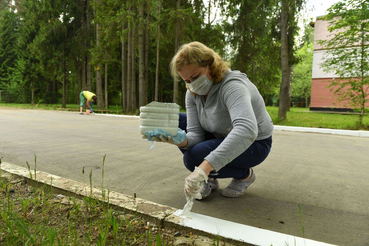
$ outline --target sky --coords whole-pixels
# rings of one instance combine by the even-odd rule
[[[309,20],[311,17],[312,21],[315,21],[317,16],[322,16],[327,14],[326,10],[334,4],[341,1],[342,0],[306,0],[306,9],[307,13],[303,15],[306,16]],[[214,16],[219,16],[219,10],[217,9],[212,9],[212,14],[211,18],[213,21],[214,17]],[[205,6],[208,6],[208,0],[204,0],[203,3],[204,1]],[[214,18],[217,19],[216,17]]]
[[[308,15],[311,19],[312,17],[314,22],[316,18],[318,16],[322,16],[327,14],[326,10],[334,4],[338,2],[340,2],[340,0],[307,0],[307,8],[309,11]]]

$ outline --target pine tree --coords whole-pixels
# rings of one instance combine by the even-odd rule
[[[0,19],[0,90],[11,86],[11,82],[15,66],[16,66],[18,54],[17,50],[18,26],[17,17],[13,6],[6,6],[1,10]]]

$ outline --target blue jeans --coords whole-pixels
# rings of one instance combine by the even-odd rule
[[[246,150],[231,162],[219,170],[218,172],[212,171],[209,176],[211,178],[228,178],[243,179],[248,177],[250,173],[250,168],[257,166],[265,160],[271,150],[272,144],[272,136],[266,139],[256,141]],[[204,158],[219,146],[225,138],[216,138],[212,133],[206,132],[205,135],[205,141],[197,144],[189,149],[180,149],[183,154],[183,159],[185,167],[191,172],[204,161]],[[187,123],[187,115],[184,113],[180,113],[179,120],[179,128],[186,131]]]

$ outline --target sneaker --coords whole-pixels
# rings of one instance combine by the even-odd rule
[[[218,187],[219,189],[219,183],[217,179],[212,179],[214,180],[208,180],[208,184],[207,182],[206,184],[204,180],[204,184],[203,188],[200,193],[201,193],[202,199],[203,199],[209,196],[213,190],[217,189]]]
[[[83,115],[83,112],[78,113],[81,115]]]
[[[256,177],[252,169],[250,169],[252,173],[251,178],[247,180],[232,179],[231,183],[220,193],[224,196],[227,197],[235,198],[240,197],[245,194],[247,188],[255,181]]]

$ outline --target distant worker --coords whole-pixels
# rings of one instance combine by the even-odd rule
[[[97,101],[97,98],[95,94],[89,91],[82,91],[80,94],[80,114],[83,115],[83,108],[86,104],[87,108],[92,112],[90,113],[94,113],[93,109],[92,108],[92,103]]]

